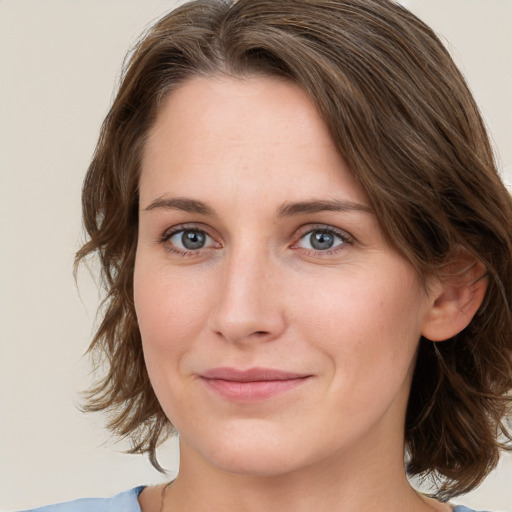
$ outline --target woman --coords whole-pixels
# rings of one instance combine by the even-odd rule
[[[112,431],[133,438],[133,452],[146,452],[157,468],[156,447],[173,431],[180,432],[180,471],[172,485],[134,489],[107,502],[111,510],[173,511],[206,510],[403,510],[418,512],[453,510],[446,501],[477,486],[497,463],[500,449],[507,447],[512,383],[511,295],[512,285],[511,201],[497,174],[481,117],[461,75],[432,31],[402,7],[384,0],[237,1],[188,3],[160,20],[136,46],[105,124],[84,185],[84,221],[89,237],[76,260],[98,253],[108,293],[104,318],[91,347],[111,361],[106,375],[90,393],[88,410],[109,410]],[[407,475],[432,476],[438,483],[433,499],[419,494],[408,484]],[[56,510],[98,510],[107,503],[83,500]]]

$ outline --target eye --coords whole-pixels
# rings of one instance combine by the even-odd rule
[[[337,248],[345,243],[350,242],[350,238],[348,234],[333,229],[329,227],[323,227],[311,230],[304,234],[295,245],[295,247],[303,248],[303,249],[316,251],[327,252]]]
[[[215,247],[218,245],[205,231],[195,228],[176,228],[164,234],[160,242],[165,245],[170,251],[185,255],[192,253],[211,247]]]
[[[170,242],[177,247],[188,250],[195,250],[203,248],[206,244],[208,236],[204,232],[196,230],[185,230],[176,233],[169,238]]]

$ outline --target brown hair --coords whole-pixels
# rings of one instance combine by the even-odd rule
[[[106,292],[102,321],[89,349],[107,362],[107,371],[89,393],[87,410],[110,410],[109,427],[118,434],[132,438],[134,452],[147,452],[157,468],[156,447],[173,430],[152,390],[145,367],[133,301],[133,272],[137,240],[139,167],[145,140],[162,100],[177,84],[192,76],[267,74],[283,76],[302,86],[316,104],[339,149],[366,193],[389,242],[413,264],[422,277],[439,272],[461,248],[486,266],[488,286],[484,303],[468,327],[452,339],[438,344],[422,338],[404,427],[410,475],[430,475],[439,479],[437,497],[442,499],[474,489],[497,463],[500,451],[511,438],[506,425],[510,413],[512,381],[512,203],[498,176],[484,124],[464,79],[434,32],[404,8],[387,0],[201,0],[186,4],[162,18],[142,38],[129,57],[116,98],[106,118],[83,188],[83,217],[89,239],[77,254],[77,264],[90,253],[98,253]]]

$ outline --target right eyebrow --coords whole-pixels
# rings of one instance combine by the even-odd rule
[[[160,197],[151,202],[144,210],[149,211],[157,209],[172,209],[184,211],[189,213],[193,213],[210,216],[217,216],[214,210],[201,201],[188,198],[170,198]]]

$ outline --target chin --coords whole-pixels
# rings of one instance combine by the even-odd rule
[[[210,465],[220,470],[234,474],[248,476],[273,477],[290,473],[305,465],[309,465],[304,449],[297,450],[297,446],[304,444],[293,439],[289,432],[276,433],[270,429],[261,427],[260,428],[244,429],[243,433],[240,429],[227,429],[221,434],[211,431],[201,437],[200,443],[195,443],[194,450],[201,459],[209,461]],[[187,440],[182,437],[180,443],[187,444]],[[182,445],[182,451],[187,448]]]

